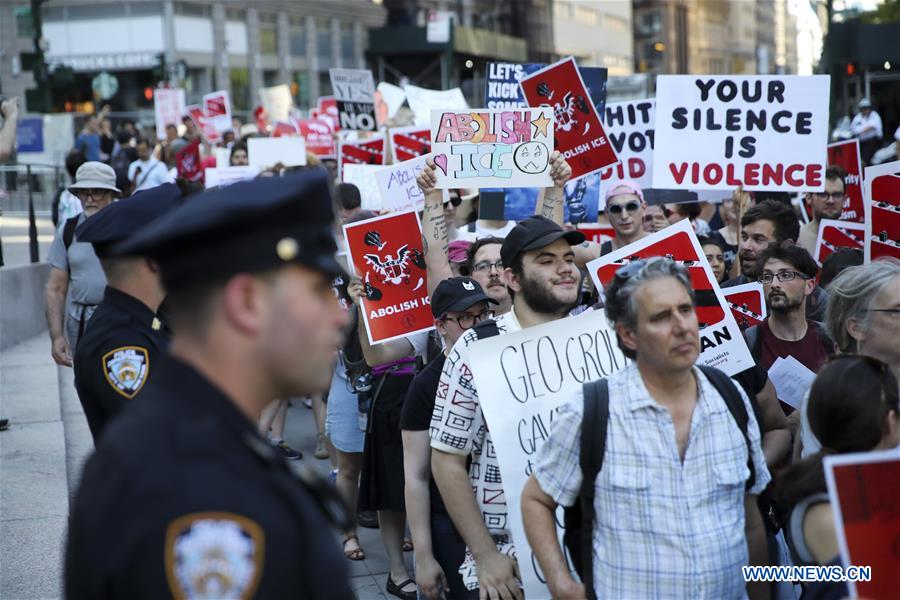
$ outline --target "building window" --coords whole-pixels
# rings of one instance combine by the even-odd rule
[[[210,7],[206,5],[196,4],[184,2],[177,2],[174,7],[175,11],[175,14],[179,15],[204,18],[210,18],[211,14]],[[158,7],[162,7],[160,2],[155,3]],[[145,5],[149,3],[141,3]]]
[[[330,23],[326,20],[316,20],[316,49],[320,68],[327,69],[332,66],[332,57],[331,34]]]
[[[307,49],[306,45],[307,41],[305,24],[302,20],[298,19],[299,23],[295,23],[293,19],[292,19],[289,30],[289,42],[290,54],[293,56],[305,56],[307,53]]]
[[[17,7],[13,9],[13,14],[15,19],[16,25],[17,36],[23,38],[31,38],[34,34],[32,15],[30,7],[25,7]]]
[[[231,86],[231,98],[234,109],[241,110],[247,110],[249,97],[249,76],[248,69],[244,68],[231,68],[229,73]]]
[[[295,99],[295,103],[298,107],[305,108],[312,106],[314,99],[311,98],[309,76],[308,71],[295,71],[293,74],[293,81],[296,85],[297,95]]]
[[[320,96],[330,96],[333,92],[329,74],[327,71],[318,73],[319,83]]]
[[[127,5],[130,17],[157,16],[162,16],[162,6],[160,2],[151,0],[147,1],[132,2]],[[208,17],[209,15],[208,7],[200,7],[208,9],[205,12],[204,16]]]
[[[262,54],[276,55],[278,54],[277,41],[277,36],[275,28],[261,25],[259,32],[260,50]]]
[[[627,31],[629,28],[629,23],[627,19],[617,16],[609,14],[606,14],[604,19],[605,23],[605,26],[612,30],[619,31]]]
[[[340,32],[341,54],[344,67],[350,67],[355,66],[355,54],[354,33],[352,24],[342,23]]]
[[[70,20],[83,20],[106,19],[126,16],[126,4],[121,3],[117,4],[89,5],[76,5],[67,7],[67,18]]]
[[[662,21],[661,14],[655,11],[643,14],[641,19],[640,28],[640,33],[645,35],[657,33],[661,30]]]
[[[576,5],[575,8],[575,19],[580,25],[597,26],[599,21],[598,14],[594,9]]]
[[[263,73],[263,83],[264,87],[272,87],[278,85],[282,83],[288,83],[279,80],[278,71],[266,70]]]
[[[246,18],[245,10],[241,9],[231,8],[226,8],[226,20],[230,21],[234,21],[245,22]]]

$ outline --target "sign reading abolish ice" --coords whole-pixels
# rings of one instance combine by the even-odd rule
[[[418,185],[416,179],[417,175],[424,167],[427,160],[432,155],[424,155],[379,169],[375,172],[374,176],[381,199],[380,210],[387,212],[398,212],[410,210],[422,211],[424,207],[424,195]],[[449,202],[449,190],[442,190],[443,202]]]
[[[563,319],[504,335],[483,339],[465,349],[479,395],[482,409],[493,443],[502,475],[502,485],[506,503],[506,525],[512,533],[526,598],[549,598],[546,580],[525,536],[520,505],[521,492],[532,471],[537,452],[547,437],[558,407],[568,401],[583,384],[609,375],[623,368],[629,361],[618,347],[615,333],[608,323],[605,312],[601,310]],[[561,508],[556,519],[562,523]]]
[[[754,362],[728,304],[716,281],[708,262],[689,221],[683,220],[666,228],[592,261],[586,265],[595,285],[602,289],[610,282],[618,269],[634,259],[661,256],[667,256],[683,264],[688,268],[695,295],[695,307],[700,325],[700,351],[699,362],[719,369],[731,376],[753,366]]]
[[[377,127],[374,100],[375,87],[371,71],[364,69],[349,69],[333,68],[329,71],[332,86],[339,114],[339,125],[341,129],[371,131],[375,131]]]
[[[535,108],[458,111],[433,110],[432,114],[431,140],[439,188],[512,187],[549,187],[552,183],[549,158],[554,144],[553,116],[550,107]]]
[[[714,76],[660,75],[657,80],[657,110],[653,176],[653,187],[660,189],[725,189],[742,185],[745,190],[820,191],[824,188],[828,128],[829,76]]]
[[[422,248],[422,233],[417,214],[411,211],[378,217],[344,226],[344,233],[352,271],[362,279],[365,287],[365,295],[362,299],[364,322],[370,343],[376,344],[434,328],[434,321],[427,292],[425,263]]]

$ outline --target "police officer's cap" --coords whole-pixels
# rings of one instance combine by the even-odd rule
[[[174,184],[169,183],[138,192],[128,198],[114,202],[84,221],[75,231],[79,241],[91,243],[98,258],[107,258],[115,255],[112,251],[112,246],[127,239],[143,227],[176,207],[182,198],[181,190]]]
[[[117,252],[147,255],[159,261],[165,287],[170,290],[197,283],[224,281],[235,274],[259,272],[292,263],[307,266],[331,276],[340,272],[340,266],[334,257],[337,249],[331,229],[334,216],[325,172],[310,170],[279,177],[260,178],[212,189],[192,197],[181,206],[146,227],[116,248]]]

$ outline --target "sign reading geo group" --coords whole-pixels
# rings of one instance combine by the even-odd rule
[[[824,189],[830,82],[829,76],[712,76],[660,75],[657,81],[653,187],[660,189],[687,189],[700,190],[727,189],[742,185],[745,190],[793,191],[820,191]]]

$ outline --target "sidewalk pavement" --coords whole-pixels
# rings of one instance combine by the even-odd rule
[[[74,387],[71,369],[57,367],[50,357],[50,343],[46,335],[41,335],[0,353],[0,415],[11,420],[10,430],[0,433],[0,598],[31,599],[62,598],[62,564],[70,496],[77,488],[83,463],[94,446]],[[368,558],[364,561],[347,561],[352,587],[360,600],[391,599],[384,591],[388,570],[388,563],[378,530],[359,528],[359,538]],[[288,412],[284,437],[293,447],[303,452],[305,461],[326,477],[330,469],[329,461],[313,458],[316,436],[313,412],[296,399]],[[412,576],[412,552],[405,555],[409,571]]]

